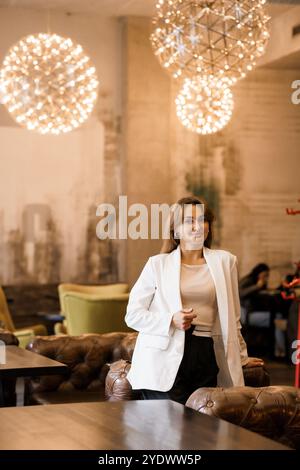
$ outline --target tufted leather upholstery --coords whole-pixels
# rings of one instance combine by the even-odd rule
[[[93,401],[104,400],[105,377],[109,369],[109,364],[120,359],[131,360],[137,333],[108,333],[106,334],[89,334],[78,336],[59,336],[37,337],[28,345],[27,349],[63,363],[67,365],[69,369],[67,375],[45,376],[31,379],[26,382],[26,404],[63,403],[81,401]]]
[[[139,397],[132,390],[126,377],[130,367],[130,362],[135,344],[137,333],[127,333],[90,334],[74,337],[66,335],[62,336],[37,337],[29,344],[28,349],[68,365],[69,370],[66,376],[42,376],[36,379],[28,380],[26,386],[26,403],[31,404],[37,403],[42,404],[51,403],[98,400],[128,400]],[[269,385],[269,376],[263,368],[256,368],[256,370],[246,369],[245,373],[250,377],[250,382],[256,385]],[[105,378],[109,370],[109,376]],[[108,364],[111,364],[110,371]]]
[[[190,396],[186,404],[189,407],[206,414],[220,418],[258,433],[291,447],[300,449],[300,390],[296,388],[287,386],[270,386],[259,388],[244,387],[218,388],[203,388],[196,391]]]
[[[130,369],[130,362],[122,360],[119,360],[111,365],[110,369],[106,377],[106,382],[105,393],[107,399],[113,401],[134,399],[137,396],[133,392],[129,383],[126,377]],[[252,387],[257,386],[268,386],[270,383],[270,378],[268,373],[264,367],[251,367],[243,369],[245,384]]]
[[[19,341],[18,339],[12,332],[5,329],[0,329],[0,341],[2,341],[7,345],[14,345],[18,346],[19,345]]]
[[[4,379],[2,383],[3,385],[4,400],[5,406],[16,406],[16,379],[12,377]],[[13,345],[18,346],[19,344],[18,338],[14,334],[9,331],[4,329],[0,329],[0,341],[4,342],[4,344],[9,345]]]
[[[106,377],[105,388],[105,395],[107,400],[112,401],[117,401],[137,399],[140,398],[138,392],[133,391],[130,384],[127,379],[127,375],[129,371],[131,366],[130,361],[123,360],[119,360],[110,365],[110,369]]]
[[[245,386],[254,387],[262,387],[269,386],[270,384],[270,376],[268,372],[265,368],[266,367],[247,367],[243,369],[243,371]]]

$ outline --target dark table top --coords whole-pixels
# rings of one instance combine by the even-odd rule
[[[219,419],[202,414],[172,401],[162,400],[134,401],[85,403],[31,406],[21,408],[0,408],[0,423],[6,423],[5,432],[0,433],[0,449],[13,450],[57,450],[61,449],[68,450],[215,450],[220,449],[241,450],[284,450],[288,448],[261,436]]]
[[[14,346],[6,346],[6,364],[0,364],[0,379],[4,377],[17,377],[34,376],[45,375],[62,374],[66,373],[68,369],[66,365],[30,351]]]

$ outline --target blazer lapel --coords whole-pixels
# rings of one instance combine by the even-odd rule
[[[180,292],[180,276],[181,254],[180,248],[179,246],[174,250],[165,258],[164,274],[166,297],[170,310],[173,312],[176,312],[182,309],[182,304]]]
[[[217,252],[208,248],[204,247],[203,251],[204,257],[206,261],[214,282],[216,291],[218,310],[221,328],[225,351],[227,354],[228,334],[228,299],[225,276],[221,259]]]

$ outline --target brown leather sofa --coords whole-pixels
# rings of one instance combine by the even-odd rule
[[[263,368],[244,368],[245,387],[218,388],[201,388],[194,392],[189,398],[185,405],[200,412],[214,416],[270,438],[296,449],[300,449],[300,390],[290,386],[269,386],[269,376]],[[112,364],[106,378],[106,396],[109,401],[128,400],[133,399],[131,387],[126,377],[130,367],[130,361],[121,360]]]
[[[106,399],[110,401],[131,400],[135,396],[127,379],[127,375],[130,369],[130,361],[126,360],[119,360],[111,365],[108,373],[106,377],[105,392]],[[244,369],[244,376],[245,384],[250,387],[259,387],[268,386],[270,383],[270,375],[264,367],[250,367]]]
[[[105,400],[105,380],[110,364],[121,359],[130,360],[134,349],[137,333],[121,333],[93,334],[87,334],[79,336],[71,336],[65,335],[59,336],[35,337],[29,345],[27,349],[68,365],[68,373],[64,375],[43,376],[26,380],[25,389],[25,404],[41,404],[96,401]]]
[[[16,406],[16,378],[10,377],[3,379],[2,384],[3,392],[4,406]],[[4,342],[5,345],[13,345],[18,346],[19,344],[18,338],[14,334],[9,331],[4,329],[0,329],[0,341]]]
[[[199,389],[192,394],[187,401],[186,406],[206,414],[220,418],[242,427],[270,438],[295,449],[300,449],[300,389],[288,386],[270,386],[268,387],[255,388],[247,387],[232,387],[227,389],[221,388],[205,388]]]
[[[25,399],[27,404],[64,403],[68,402],[108,400],[127,400],[138,398],[138,394],[133,392],[126,378],[135,344],[137,333],[128,333],[89,334],[73,337],[68,335],[60,336],[37,337],[29,344],[28,349],[68,365],[68,373],[63,376],[44,376],[26,381]],[[269,376],[267,372],[262,368],[245,369],[245,378],[247,385],[258,386],[264,386],[269,384]],[[109,376],[105,379],[109,371]]]
[[[0,341],[2,341],[7,345],[14,345],[18,346],[19,345],[19,341],[17,337],[10,331],[5,329],[0,328]]]

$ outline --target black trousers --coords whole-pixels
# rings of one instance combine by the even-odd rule
[[[156,391],[144,389],[140,390],[143,399],[147,400],[158,399],[170,399],[185,404],[190,395],[197,389],[201,387],[217,387],[217,376],[219,369],[216,360],[214,351],[212,338],[206,337],[196,336],[192,334],[194,328],[192,327],[185,332],[185,341],[184,354],[172,388],[166,392]]]

